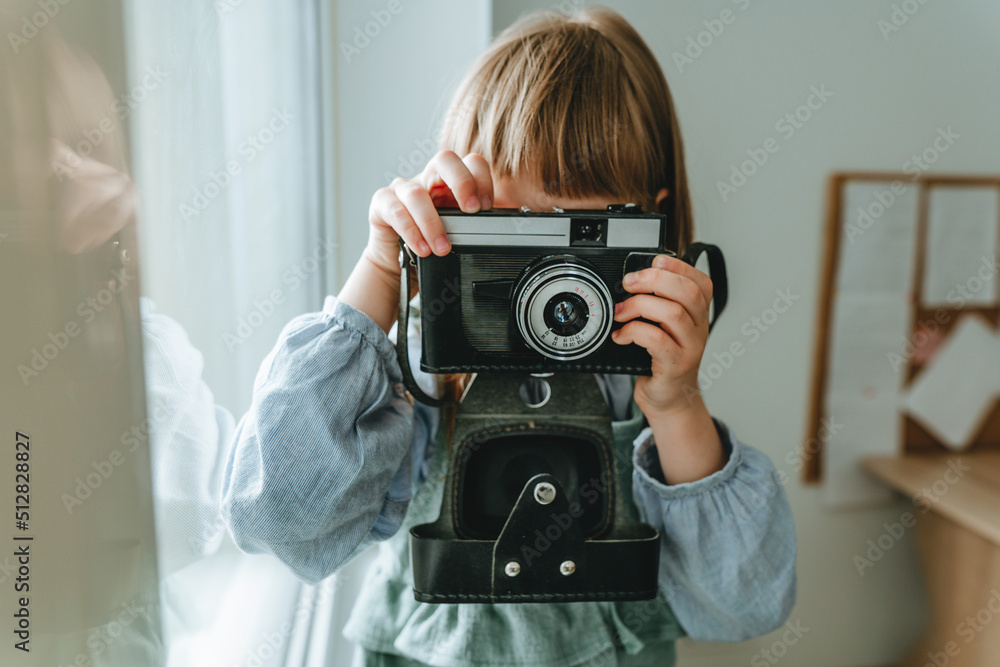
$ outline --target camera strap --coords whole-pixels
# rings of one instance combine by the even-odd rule
[[[724,257],[720,248],[714,245],[698,242],[688,245],[682,260],[694,267],[702,254],[707,256],[709,268],[709,274],[713,284],[713,316],[709,326],[709,332],[713,328],[726,305],[728,297],[728,287],[726,267]]]

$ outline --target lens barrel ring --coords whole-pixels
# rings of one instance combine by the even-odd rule
[[[610,290],[597,271],[583,261],[572,256],[550,258],[529,269],[516,287],[512,304],[517,328],[525,343],[531,348],[548,358],[565,361],[570,361],[586,357],[604,344],[610,334],[613,321],[614,302]],[[583,303],[587,309],[584,326],[574,325],[567,330],[560,326],[552,326],[553,321],[562,318],[549,311],[556,307],[568,311],[580,308]],[[582,317],[578,312],[572,318]]]

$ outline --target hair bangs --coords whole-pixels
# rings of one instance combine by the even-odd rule
[[[669,191],[673,216],[682,246],[690,239],[690,208],[679,133],[665,79],[650,50],[623,17],[609,10],[589,9],[573,17],[550,12],[530,15],[505,30],[479,59],[455,94],[442,130],[441,147],[463,155],[476,151],[484,156],[496,176],[535,181],[548,195],[571,198],[603,196],[636,203],[654,211],[657,192],[664,188]]]

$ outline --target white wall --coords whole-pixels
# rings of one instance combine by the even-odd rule
[[[354,265],[367,239],[368,206],[375,190],[388,184],[391,175],[409,175],[399,169],[401,160],[419,170],[436,151],[439,120],[460,77],[489,42],[490,3],[485,0],[435,0],[434,4],[409,0],[354,0],[335,3],[332,33],[335,85],[336,132],[334,138],[335,205],[333,226],[341,244],[337,266],[330,278],[330,293],[336,293]],[[386,25],[372,24],[380,19]]]
[[[764,450],[783,469],[793,472],[782,460],[803,442],[819,282],[826,176],[839,169],[899,170],[910,157],[930,146],[939,127],[950,127],[962,137],[933,167],[940,172],[1000,172],[1000,131],[996,130],[1000,103],[1000,4],[987,0],[853,0],[845,1],[675,0],[666,3],[604,0],[637,26],[656,54],[671,85],[684,134],[699,238],[720,244],[727,252],[732,282],[729,308],[710,342],[707,359],[737,339],[747,344],[747,351],[705,394],[713,413],[728,421],[744,440]],[[788,489],[796,517],[799,542],[799,597],[791,618],[810,630],[779,661],[785,667],[884,665],[898,658],[920,632],[927,610],[911,534],[861,578],[851,560],[882,532],[882,522],[897,520],[909,503],[832,513],[823,506],[821,490],[800,485],[797,474]],[[753,656],[779,638],[778,634],[736,646],[683,643],[680,662],[687,667],[771,664]],[[781,148],[739,191],[723,202],[715,185],[769,137],[777,138]],[[790,288],[801,299],[753,344],[740,332],[742,325],[771,305],[776,289]],[[774,124],[805,101],[813,85],[834,93],[804,126],[786,140]],[[673,57],[726,8],[735,17],[695,60],[678,69]],[[524,11],[574,5],[573,1],[504,0],[494,3],[494,30],[499,31]],[[877,21],[890,20],[894,2],[918,8],[901,29],[883,36]]]

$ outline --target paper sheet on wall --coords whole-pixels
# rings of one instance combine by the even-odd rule
[[[912,185],[904,185],[897,181],[893,184],[886,182],[867,183],[862,181],[845,186],[841,224],[840,257],[837,272],[836,286],[838,291],[876,292],[901,295],[911,291],[914,271],[915,226],[917,207],[917,188]]]
[[[826,393],[871,399],[885,396],[895,398],[903,383],[906,369],[907,339],[912,319],[912,308],[903,295],[852,293],[837,293],[832,306],[833,316],[829,349],[830,361],[827,377]]]
[[[886,501],[892,493],[862,470],[861,460],[867,456],[896,454],[901,450],[902,420],[897,403],[907,367],[907,341],[911,326],[918,190],[913,184],[882,181],[850,183],[844,188],[838,263],[831,315],[828,367],[825,391],[825,418],[843,426],[824,444],[824,499],[827,506],[840,507]]]
[[[961,318],[951,335],[933,359],[914,380],[903,402],[907,411],[940,441],[952,449],[964,449],[970,445],[1000,394],[1000,335],[982,317],[969,315]]]
[[[864,471],[860,462],[864,457],[881,455],[890,456],[900,452],[902,433],[902,421],[897,406],[897,397],[884,395],[871,400],[852,395],[827,393],[825,410],[832,434],[824,443],[824,502],[828,507],[840,508],[884,502],[892,497],[891,491]]]
[[[929,192],[927,224],[928,224],[924,284],[924,306],[933,307],[944,305],[955,306],[993,306],[998,304],[997,273],[995,267],[1000,231],[1000,187],[932,187]]]
[[[898,396],[906,372],[905,345],[912,317],[912,308],[903,295],[852,293],[839,293],[834,300],[829,353],[830,357],[824,408],[826,419],[842,426],[825,444],[825,479],[824,498],[827,506],[842,507],[883,501],[891,497],[886,488],[864,472],[860,461],[867,456],[897,454],[901,449],[901,419],[898,407]]]

